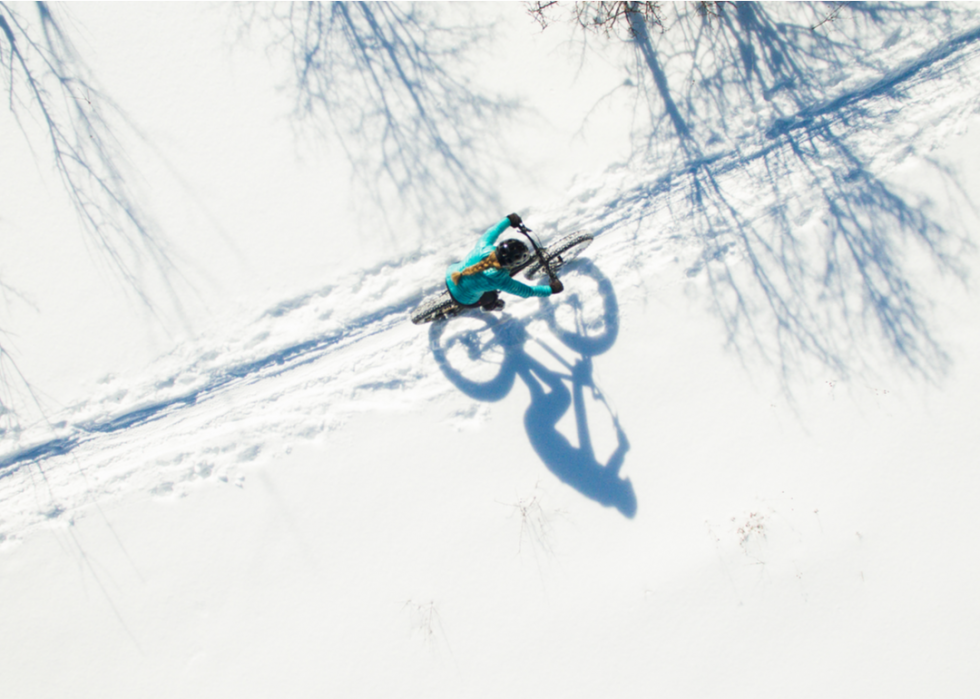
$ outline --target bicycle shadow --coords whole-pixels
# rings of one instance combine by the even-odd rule
[[[612,348],[618,334],[618,305],[611,282],[589,260],[580,260],[569,267],[581,276],[591,279],[598,287],[597,301],[602,311],[593,318],[577,293],[571,292],[559,300],[541,299],[542,313],[522,319],[484,315],[470,317],[483,324],[482,328],[454,330],[451,323],[435,323],[430,328],[430,346],[441,371],[465,395],[484,402],[496,402],[508,395],[519,377],[531,393],[531,402],[524,415],[524,424],[531,446],[551,472],[560,480],[595,502],[616,509],[630,519],[637,512],[637,498],[630,479],[619,477],[630,444],[617,416],[594,380],[592,358]],[[616,447],[604,464],[597,457],[586,411],[586,390],[608,411],[616,436]],[[570,362],[540,338],[533,337],[527,328],[533,321],[544,319],[554,337],[578,356]],[[527,352],[526,346],[532,339],[567,371],[553,370]],[[574,411],[577,446],[558,429],[558,425],[570,408]],[[469,378],[465,374],[487,367],[496,374],[490,379]],[[463,354],[474,365],[467,371],[453,365],[453,355],[460,359]],[[563,327],[569,311],[575,328]]]

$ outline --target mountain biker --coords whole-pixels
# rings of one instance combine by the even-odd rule
[[[510,277],[510,270],[527,261],[531,254],[526,244],[516,239],[507,239],[494,246],[495,241],[509,227],[518,228],[522,223],[520,215],[512,213],[483,234],[476,245],[461,262],[449,266],[446,275],[446,283],[449,293],[456,302],[465,307],[480,307],[487,312],[501,310],[505,305],[503,300],[499,299],[498,291],[504,291],[525,298],[533,296],[544,297],[563,291],[562,283],[556,279],[548,286],[529,286]]]

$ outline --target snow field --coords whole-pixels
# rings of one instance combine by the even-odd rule
[[[0,460],[0,694],[25,697],[501,696],[972,696],[978,686],[976,468],[978,302],[973,291],[977,139],[973,10],[956,5],[922,8],[923,17],[887,18],[850,33],[866,62],[815,64],[807,81],[752,100],[732,77],[717,108],[693,124],[687,152],[665,136],[653,157],[618,164],[597,144],[588,156],[611,167],[581,174],[563,191],[519,210],[545,241],[581,228],[597,234],[586,255],[565,272],[566,294],[549,300],[510,300],[502,315],[473,314],[444,325],[412,327],[406,314],[425,294],[435,292],[454,248],[443,239],[311,282],[303,270],[286,284],[270,268],[268,286],[210,300],[223,310],[204,332],[176,335],[165,354],[142,369],[103,373],[97,388],[42,421],[5,435]],[[690,59],[661,43],[666,73],[675,85],[689,74]],[[221,257],[215,277],[237,290],[231,257]],[[559,168],[544,146],[527,157]],[[325,251],[303,247],[303,267]],[[317,201],[295,218],[319,218]],[[737,70],[718,49],[718,70]],[[513,46],[513,33],[502,32],[500,50]]]

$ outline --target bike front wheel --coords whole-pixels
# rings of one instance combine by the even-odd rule
[[[551,270],[556,273],[569,262],[583,252],[593,241],[592,234],[584,231],[580,231],[564,237],[549,245],[544,252],[544,256]],[[530,280],[548,273],[536,258],[532,258],[532,261],[524,272],[526,278]]]

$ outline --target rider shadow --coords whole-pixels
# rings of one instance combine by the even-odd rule
[[[608,350],[615,342],[618,332],[618,306],[611,282],[588,260],[579,260],[574,266],[581,276],[591,278],[597,285],[602,312],[598,322],[587,322],[584,305],[574,292],[559,301],[571,309],[575,330],[565,330],[557,316],[558,304],[542,298],[542,313],[527,319],[501,318],[487,314],[475,317],[487,327],[462,332],[445,338],[449,323],[436,323],[430,329],[430,344],[437,363],[448,379],[464,394],[480,401],[495,402],[507,396],[519,376],[531,393],[531,403],[525,412],[524,423],[532,447],[550,471],[560,480],[589,498],[607,507],[614,507],[630,519],[637,511],[637,500],[631,480],[618,476],[630,445],[617,416],[594,381],[591,358]],[[609,413],[616,435],[616,448],[604,464],[596,456],[587,416],[585,399],[587,390]],[[553,370],[529,354],[524,347],[531,338],[526,326],[536,319],[544,319],[555,337],[578,356],[570,362],[540,339],[532,339],[568,371]],[[469,360],[488,363],[491,356],[498,356],[496,376],[488,380],[468,379],[461,370],[453,366],[449,356],[457,345],[464,350]],[[571,407],[574,411],[577,445],[559,431],[558,424]]]

